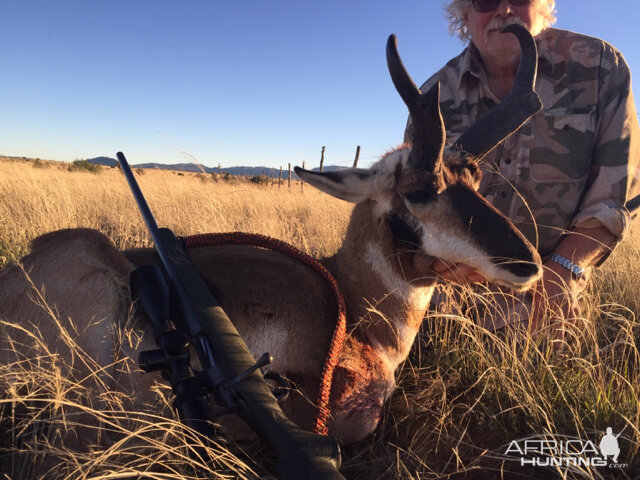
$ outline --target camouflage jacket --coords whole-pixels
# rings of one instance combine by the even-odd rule
[[[484,158],[483,165],[484,175],[479,190],[490,202],[512,219],[543,256],[550,254],[560,240],[563,232],[573,227],[593,227],[603,225],[620,239],[628,228],[631,214],[624,208],[624,203],[640,192],[640,135],[631,86],[630,71],[620,52],[600,39],[556,29],[547,29],[536,37],[539,58],[538,73],[535,88],[543,102],[544,108]],[[450,61],[421,87],[426,92],[437,80],[441,83],[440,103],[446,127],[448,144],[454,142],[460,134],[499,101],[490,90],[477,49],[472,44]],[[405,141],[410,141],[410,121],[405,134]]]

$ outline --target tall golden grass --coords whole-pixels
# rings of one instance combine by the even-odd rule
[[[222,181],[219,176],[148,169],[139,170],[138,181],[159,225],[171,228],[178,235],[226,231],[256,232],[282,239],[316,255],[327,255],[336,251],[348,222],[351,207],[346,203],[323,194],[308,186],[303,190],[298,182],[292,182],[290,190],[285,181],[281,187],[260,185],[245,181]],[[67,164],[42,161],[35,164],[32,160],[4,159],[0,164],[0,239],[0,266],[12,258],[26,254],[31,240],[40,234],[58,229],[83,226],[100,230],[112,239],[119,249],[150,245],[150,238],[123,176],[117,168],[103,168],[96,174],[81,170],[69,171]]]
[[[369,438],[344,450],[343,474],[349,479],[554,478],[638,478],[640,474],[640,325],[636,315],[640,306],[638,272],[640,233],[637,227],[596,274],[584,297],[584,316],[571,331],[567,347],[559,351],[521,328],[500,336],[482,329],[460,314],[460,307],[451,303],[429,316],[412,353],[399,372],[399,387],[386,407],[380,427]],[[241,446],[223,443],[207,445],[174,420],[168,389],[159,383],[156,404],[146,412],[129,412],[126,399],[108,390],[90,393],[81,385],[69,385],[64,376],[66,367],[56,355],[46,355],[46,342],[33,331],[34,343],[42,342],[43,356],[0,368],[2,416],[0,426],[7,433],[0,441],[0,478],[255,478],[267,476],[265,454],[258,445]],[[298,183],[290,189],[239,182],[231,184],[202,175],[146,170],[137,177],[159,224],[170,227],[178,234],[239,230],[262,233],[283,239],[315,255],[329,255],[338,250],[352,207],[306,186],[303,193]],[[78,226],[95,228],[108,235],[119,248],[149,245],[150,240],[120,171],[104,167],[99,174],[69,170],[62,164],[8,159],[0,160],[0,266],[27,254],[30,239],[52,230]],[[605,429],[610,426],[619,436],[621,468],[578,466],[545,468],[521,467],[518,456],[504,454],[510,441],[531,438],[591,440],[597,447]],[[79,451],[55,441],[60,434],[78,423],[84,414],[100,420],[101,428],[120,439],[105,449]],[[190,460],[189,449],[206,449],[215,461],[213,465]],[[56,466],[40,477],[31,466],[52,457]],[[479,295],[467,290],[465,296]]]

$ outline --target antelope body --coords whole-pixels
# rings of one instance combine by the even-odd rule
[[[349,169],[338,172],[317,173],[295,168],[298,175],[310,184],[334,196],[356,203],[342,247],[333,257],[320,259],[339,283],[346,301],[348,336],[335,370],[330,402],[332,417],[329,432],[345,444],[361,439],[376,428],[383,403],[395,386],[394,372],[408,354],[428,306],[437,278],[430,266],[436,258],[470,264],[488,280],[519,290],[532,286],[541,275],[540,256],[512,223],[476,192],[481,175],[477,160],[534,113],[508,114],[509,119],[491,119],[493,141],[478,146],[477,134],[466,132],[454,148],[444,148],[444,129],[438,103],[438,86],[422,95],[405,72],[395,49],[395,40],[391,38],[386,51],[393,81],[411,113],[415,133],[413,143],[390,152],[369,169]],[[71,333],[96,365],[74,363],[74,374],[79,378],[94,378],[86,372],[97,365],[106,369],[109,386],[135,395],[140,404],[147,402],[153,377],[134,369],[125,371],[113,363],[125,358],[135,362],[136,351],[153,347],[151,333],[136,315],[130,315],[128,275],[135,266],[157,261],[152,250],[118,251],[105,236],[93,230],[79,229],[53,232],[33,240],[31,252],[21,260],[23,268],[13,265],[0,272],[0,319],[4,319],[0,356],[2,363],[9,363],[16,348],[23,353],[32,343],[28,332],[39,329],[52,351],[75,358],[60,339],[60,328]],[[299,390],[282,407],[303,428],[311,428],[315,409],[310,400],[315,399],[336,313],[335,299],[326,283],[306,267],[276,253],[248,246],[192,247],[188,254],[256,357],[268,350],[275,358],[272,368],[293,381]],[[514,28],[524,48],[519,88],[535,75],[535,46],[529,34]],[[37,290],[56,311],[48,312],[37,304]],[[511,103],[526,104],[520,91]],[[122,334],[128,325],[139,336]],[[8,326],[18,322],[25,330]]]

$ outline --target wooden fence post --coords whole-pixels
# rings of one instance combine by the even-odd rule
[[[303,192],[304,181],[301,179],[300,178],[301,182],[301,192]],[[303,161],[302,164],[302,168],[305,169],[305,161]]]
[[[321,172],[323,172],[324,157],[325,151],[325,146],[322,146],[321,155],[320,165],[319,170]]]
[[[288,187],[290,191],[291,185],[291,163],[289,163],[288,166]]]
[[[356,168],[357,166],[360,154],[360,147],[358,144],[356,151],[354,162],[353,164],[353,168]]]

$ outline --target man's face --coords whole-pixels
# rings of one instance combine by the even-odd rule
[[[501,29],[509,23],[520,23],[531,31],[535,12],[535,0],[530,4],[519,6],[513,6],[506,0],[502,0],[495,10],[484,13],[476,12],[470,0],[463,17],[466,27],[474,44],[480,52],[482,57],[496,57],[513,59],[518,57],[520,52],[519,43],[514,35],[500,33]]]

